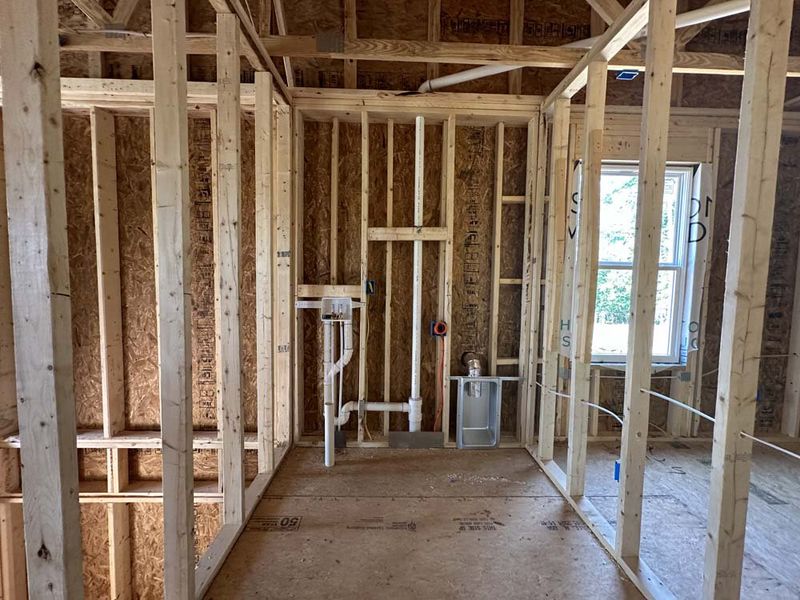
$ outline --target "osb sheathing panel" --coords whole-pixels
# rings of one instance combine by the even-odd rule
[[[304,283],[328,283],[330,275],[329,247],[330,231],[330,159],[331,125],[308,122],[305,129],[304,232]],[[341,123],[339,153],[338,282],[348,284],[360,284],[361,137],[360,124]],[[395,242],[393,251],[391,401],[406,401],[409,393],[410,361],[409,345],[412,261],[412,244]],[[369,242],[368,278],[376,282],[376,293],[368,298],[367,396],[372,400],[383,400],[384,357],[383,351],[386,274],[385,269],[386,243]],[[396,125],[394,132],[394,185],[393,226],[410,226],[413,222],[414,126]],[[306,311],[303,316],[305,372],[304,392],[305,396],[304,429],[308,432],[320,431],[321,373],[321,327],[316,311]],[[386,226],[387,153],[385,124],[371,124],[369,130],[369,226]],[[440,177],[441,173],[441,126],[426,126],[426,145],[424,195],[424,225],[439,226]],[[438,316],[437,311],[439,243],[425,243],[423,251],[423,327]],[[434,416],[435,360],[435,341],[424,334],[422,382],[425,405],[423,426],[432,426]],[[344,401],[357,398],[357,357],[344,372]],[[355,352],[358,357],[358,333],[361,326],[361,315],[359,310],[354,322]],[[369,415],[368,428],[373,432],[380,427],[380,415]],[[354,418],[347,427],[355,427]],[[395,416],[399,423],[405,417]]]
[[[453,375],[465,372],[460,358],[464,352],[476,352],[486,360],[489,349],[489,330],[491,286],[491,249],[493,224],[495,153],[495,128],[458,127],[456,131],[455,181],[454,264],[453,291],[453,312],[451,332],[452,352],[450,370]]]
[[[79,481],[107,481],[107,461],[106,450],[100,449],[78,449],[78,459]]]
[[[131,480],[139,480],[160,481],[162,477],[162,454],[160,449],[139,449],[129,451],[129,475]],[[218,452],[214,450],[206,450],[194,449],[193,454],[193,471],[195,480],[216,480],[218,472]]]
[[[214,289],[214,268],[212,183],[211,134],[210,122],[206,119],[190,119],[189,136],[189,155],[191,198],[191,219],[190,224],[192,277],[191,281],[192,295],[192,387],[194,399],[192,413],[193,421],[198,428],[217,429],[216,400],[216,385]]]
[[[257,431],[256,365],[256,332],[255,237],[255,132],[253,120],[244,119],[241,126],[242,141],[241,158],[241,225],[240,229],[241,241],[240,268],[240,339],[242,376],[241,385],[242,407],[242,417],[245,431]]]
[[[139,503],[130,505],[131,546],[131,566],[134,597],[144,599],[163,598],[163,567],[164,553],[163,530],[163,505],[159,503]],[[217,504],[201,503],[194,505],[194,519],[195,563],[209,546],[221,527],[220,506]]]
[[[115,120],[118,143],[116,148],[118,192],[126,404],[126,427],[134,429],[159,429],[160,421],[157,376],[157,354],[149,125],[147,117],[116,116]],[[65,167],[72,303],[74,391],[78,424],[81,428],[102,428],[102,405],[100,391],[99,328],[89,120],[86,116],[64,115]],[[214,360],[213,247],[211,201],[210,122],[206,119],[190,119],[190,157],[193,371],[193,415],[196,428],[216,428],[216,416]],[[243,402],[245,428],[255,430],[254,350],[255,346],[255,302],[253,128],[251,122],[243,122],[242,184],[242,262],[241,267]],[[84,533],[87,596],[107,597],[107,524],[103,505],[83,505],[103,508],[82,510]],[[158,480],[161,476],[161,455],[159,450],[131,450],[130,476],[134,480]],[[78,455],[81,480],[106,480],[106,456],[103,450],[81,450]],[[155,534],[145,528],[155,528],[160,537],[160,505],[145,505],[133,517],[134,538],[147,539]],[[206,548],[218,526],[218,508],[204,504],[197,512],[198,547]],[[135,581],[140,598],[160,596],[161,575],[159,555],[157,564],[149,560],[147,573]],[[217,451],[194,451],[195,479],[212,480],[217,477],[218,462]],[[163,546],[146,543],[134,552],[151,554],[162,551]]]
[[[116,116],[115,121],[118,144],[116,150],[120,248],[120,264],[126,409],[126,427],[133,429],[158,429],[160,425],[157,369],[158,359],[156,329],[154,265],[149,120],[145,117]]]
[[[163,530],[163,505],[156,503],[129,504],[130,513],[129,517],[131,541],[131,564],[132,586],[136,594],[141,598],[158,598],[163,597],[163,569],[164,553]]]
[[[90,122],[87,116],[64,115],[64,141],[65,173],[71,298],[73,373],[73,385],[77,423],[78,428],[102,428],[102,411],[100,367],[99,321],[92,179],[92,156]]]
[[[452,346],[451,373],[462,373],[461,356],[466,351],[476,352],[488,360],[489,301],[491,294],[491,251],[494,203],[495,128],[456,128],[453,311],[450,333]],[[330,124],[308,122],[305,126],[304,232],[304,283],[328,283],[330,270],[328,255],[330,231]],[[361,153],[359,125],[340,123],[339,158],[339,283],[359,283]],[[405,401],[409,394],[412,269],[412,243],[393,243],[392,272],[392,313],[390,401]],[[421,386],[423,394],[423,428],[432,428],[435,412],[436,340],[427,335],[427,323],[442,316],[438,314],[439,243],[423,244],[423,322]],[[376,294],[369,297],[369,351],[367,355],[367,386],[369,399],[383,399],[384,358],[383,353],[386,243],[370,242],[368,277],[376,282]],[[413,225],[414,163],[415,127],[396,124],[394,132],[394,185],[393,226]],[[304,314],[304,430],[308,433],[320,431],[321,373],[321,327],[316,313],[309,311]],[[370,226],[386,225],[386,125],[370,125]],[[425,138],[424,225],[438,227],[441,186],[441,126],[427,126]],[[522,205],[504,206],[500,270],[504,277],[521,277],[525,213]],[[519,351],[521,287],[502,285],[498,313],[498,356],[515,357]],[[523,127],[506,130],[503,191],[507,195],[524,195],[527,133]],[[507,385],[503,429],[516,429],[516,385]],[[344,401],[357,398],[357,357],[345,371]],[[407,419],[403,414],[392,414],[391,429],[405,429]],[[373,431],[380,425],[380,415],[369,415],[368,428]],[[501,374],[517,375],[517,367],[505,367]],[[360,319],[358,315],[354,324],[357,336]]]
[[[99,503],[85,503],[80,505],[81,539],[84,592],[86,600],[108,598],[110,590],[109,554],[108,550],[109,540],[108,532],[107,505]]]
[[[769,273],[767,286],[761,356],[788,354],[796,270],[800,224],[795,217],[800,208],[800,137],[784,135],[779,160],[778,180],[772,236]],[[718,367],[727,257],[736,148],[736,131],[724,131],[722,137],[716,204],[706,338],[706,348],[703,372],[710,372]],[[786,371],[786,357],[762,358],[760,363],[759,390],[757,402],[756,429],[767,434],[777,432],[780,428]],[[716,390],[717,372],[703,378],[701,409],[713,415],[716,405]],[[701,421],[701,427],[709,431],[711,427]]]
[[[120,243],[127,426],[133,429],[157,429],[160,423],[158,394],[154,262],[150,175],[149,124],[146,118],[117,116],[117,179],[119,210]],[[214,322],[213,223],[211,191],[211,135],[209,119],[189,119],[191,219],[190,223],[192,278],[192,371],[193,421],[196,429],[216,428]],[[253,138],[253,124],[245,120],[242,127],[243,137],[242,161],[241,282],[242,397],[246,430],[255,430],[255,269],[254,246],[255,238]],[[81,279],[73,283],[84,295],[94,290],[94,297],[76,307],[77,318],[88,320],[80,332],[97,344],[96,282],[92,220],[83,229],[91,228],[90,235],[76,235],[76,247],[71,246],[71,254],[76,254],[82,243],[93,247],[77,257],[91,256],[92,265],[79,271],[73,268],[72,277]],[[91,186],[91,174],[77,170],[68,172],[68,186]],[[98,395],[90,405],[95,408],[94,421],[79,419],[79,426],[101,426],[100,401]],[[84,214],[76,209],[68,213],[71,222]],[[97,371],[97,392],[99,396],[99,356],[92,363]],[[85,345],[78,348],[76,341],[74,346],[85,354]],[[91,212],[91,194],[88,208]]]

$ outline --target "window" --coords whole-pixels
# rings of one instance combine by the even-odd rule
[[[603,166],[601,178],[601,191],[599,256],[593,343],[593,360],[597,362],[623,362],[627,353],[628,339],[628,322],[630,310],[638,187],[638,165],[629,164],[609,164]],[[693,167],[667,166],[665,178],[660,256],[656,301],[653,349],[653,363],[678,363],[680,359],[681,324],[684,305],[683,298],[689,269],[687,252],[688,218],[691,202]]]

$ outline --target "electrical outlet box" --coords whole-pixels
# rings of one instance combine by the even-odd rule
[[[322,321],[337,322],[345,322],[352,321],[352,299],[348,297],[346,298],[322,298],[321,305],[321,317]]]

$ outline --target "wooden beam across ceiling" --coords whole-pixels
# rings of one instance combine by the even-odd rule
[[[711,23],[709,22],[700,23],[683,28],[677,31],[675,38],[677,48],[682,49],[706,28]],[[725,0],[708,0],[705,5],[706,7],[718,4]]]
[[[505,64],[539,68],[569,69],[575,67],[587,51],[577,48],[527,45],[487,44],[376,39],[358,39],[331,46],[315,36],[269,36],[261,39],[263,46],[270,55],[300,58],[346,59],[379,61],[474,65]],[[95,51],[129,53],[152,53],[151,38],[140,35],[118,36],[110,37],[101,33],[91,32],[81,33],[61,32],[60,39],[62,51]],[[706,52],[675,52],[673,73],[728,75],[742,76],[745,58],[736,55]],[[216,55],[216,36],[193,34],[186,41],[187,55]],[[622,50],[609,60],[609,69],[615,71],[627,69],[644,70],[644,60],[638,52]],[[800,57],[790,57],[788,77],[800,77]]]
[[[119,0],[113,11],[112,20],[113,24],[127,27],[135,11],[139,4],[140,0]]]
[[[618,19],[625,9],[617,0],[586,0],[593,10],[603,21],[610,26]],[[641,41],[631,40],[626,44],[630,49],[639,52],[642,48]]]
[[[617,20],[624,10],[624,7],[617,2],[617,0],[585,0],[591,7],[607,24],[611,25]]]
[[[104,9],[98,0],[72,0],[75,5],[85,14],[94,25],[101,28],[107,26],[113,21],[113,17]]]
[[[273,0],[273,5],[275,16],[276,26],[279,34],[283,36],[287,34],[286,20],[283,5],[283,0]],[[288,87],[295,87],[294,75],[291,64],[291,60],[288,56],[284,56],[283,58],[286,80]]]
[[[590,65],[597,60],[609,61],[646,25],[648,17],[649,0],[633,0],[613,24],[592,46],[546,99],[543,105],[544,110],[550,107],[557,98],[571,98],[586,85]]]

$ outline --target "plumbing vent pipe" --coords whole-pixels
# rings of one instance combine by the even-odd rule
[[[746,12],[750,10],[750,0],[729,0],[711,6],[707,6],[678,15],[676,19],[676,29],[687,27]],[[436,78],[425,81],[417,90],[422,93],[427,93],[462,83],[522,68],[522,65],[493,65],[485,65]],[[584,48],[590,48],[598,37],[593,37],[565,44],[561,47]],[[646,35],[646,30],[642,30],[638,37]]]
[[[411,390],[408,402],[409,406],[409,432],[420,432],[422,417],[420,387],[421,354],[422,314],[422,259],[423,241],[416,238],[413,242],[413,276],[412,309],[411,380]],[[414,189],[414,226],[420,229],[423,225],[423,195],[424,117],[416,116],[415,168]]]
[[[482,373],[482,365],[480,357],[475,352],[466,352],[461,356],[462,363],[467,369],[467,376],[470,378],[474,378],[481,377]],[[468,385],[468,394],[473,397],[479,397],[481,394],[481,382],[470,382]]]

